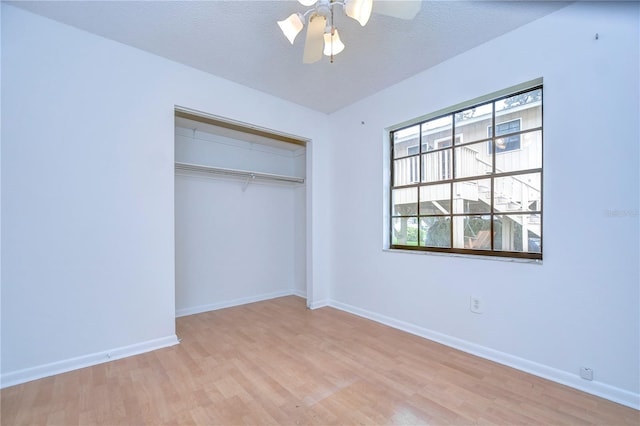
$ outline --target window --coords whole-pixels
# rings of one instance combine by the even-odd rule
[[[517,91],[438,113],[420,121],[391,131],[390,224],[391,248],[536,259],[542,258],[542,85]]]
[[[513,134],[520,131],[520,119],[517,119],[509,121],[495,124],[496,130],[496,136],[504,136],[496,141],[496,153],[500,153],[517,149],[520,149],[520,134]],[[487,129],[487,134],[490,139],[493,129],[490,125]],[[493,143],[489,143],[489,152],[491,152]]]

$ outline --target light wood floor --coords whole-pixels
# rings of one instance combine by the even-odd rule
[[[1,425],[28,424],[88,425],[225,424],[321,424],[443,424],[510,424],[640,425],[640,412],[446,347],[331,308],[308,311],[302,298],[285,297],[279,299],[185,317],[177,319],[177,334],[183,340],[180,345],[7,388],[1,391]]]

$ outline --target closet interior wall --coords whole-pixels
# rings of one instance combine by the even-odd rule
[[[306,164],[306,147],[233,131],[177,117],[175,131],[175,193],[176,315],[181,316],[292,294],[306,297],[306,187],[304,183]],[[185,170],[184,164],[204,166],[211,170]]]

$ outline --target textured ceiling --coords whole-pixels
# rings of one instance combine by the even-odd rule
[[[346,48],[331,65],[327,57],[315,64],[302,64],[304,32],[298,35],[292,47],[275,24],[295,11],[304,12],[305,8],[296,1],[234,1],[23,1],[10,3],[21,8],[184,64],[241,84],[325,113],[333,112],[476,46],[565,6],[567,2],[545,1],[539,2],[517,1],[424,1],[420,13],[410,21],[375,14],[376,7],[367,27],[363,27],[341,13],[336,14],[335,21]]]

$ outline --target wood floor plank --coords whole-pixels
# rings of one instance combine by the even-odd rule
[[[177,334],[183,340],[180,345],[7,388],[0,391],[1,425],[189,425],[194,424],[249,425],[424,424],[447,425],[511,424],[598,425],[640,425],[640,412],[620,405],[453,349],[332,308],[307,310],[303,299],[292,296],[179,318],[176,322]]]

